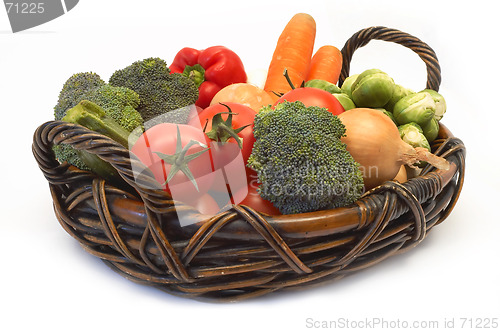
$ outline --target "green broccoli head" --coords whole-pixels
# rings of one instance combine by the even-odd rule
[[[198,89],[195,83],[190,79],[180,74],[175,73],[171,74],[169,69],[165,61],[159,58],[149,58],[139,61],[137,61],[125,68],[118,70],[112,74],[109,80],[109,84],[113,86],[124,87],[131,89],[138,93],[140,98],[140,103],[137,109],[141,114],[145,121],[147,121],[171,111],[182,108],[195,103],[198,98]],[[176,122],[181,123],[187,119],[177,119]]]
[[[140,102],[139,95],[133,90],[123,87],[117,87],[106,84],[89,91],[82,96],[82,100],[89,100],[103,108],[107,116],[112,118],[125,129],[130,132],[143,125],[143,120],[141,114],[136,109]]]
[[[58,101],[54,109],[55,120],[61,120],[64,116],[67,110],[75,106],[83,99],[82,96],[89,91],[104,85],[106,84],[100,77],[98,74],[91,72],[85,72],[72,75],[64,84],[59,96]]]
[[[154,81],[159,80],[167,80],[170,74],[170,70],[167,64],[163,59],[150,57],[133,63],[125,68],[115,71],[109,80],[110,84],[117,86],[125,86],[127,87],[140,85],[145,80],[150,80]]]
[[[324,108],[314,107],[306,107],[300,102],[284,102],[276,106],[274,110],[267,106],[255,116],[254,131],[256,141],[247,165],[257,172],[260,184],[259,192],[262,197],[270,201],[284,214],[301,213],[344,206],[354,203],[363,193],[363,180],[359,165],[351,156],[341,138],[345,133],[345,127],[339,119]]]
[[[52,149],[54,153],[57,160],[62,163],[66,162],[82,170],[91,170],[81,159],[78,151],[71,146],[66,144],[61,144],[59,145],[54,145]]]
[[[116,87],[105,83],[97,74],[90,72],[73,74],[65,83],[60,93],[58,102],[55,108],[55,120],[62,120],[68,110],[74,107],[83,100],[88,100],[98,105],[105,111],[106,115],[110,117],[126,130],[130,132],[139,127],[142,127],[144,122],[141,115],[136,109],[140,102],[139,95],[133,90],[123,87]],[[67,162],[81,169],[88,169],[81,160],[77,152],[72,147],[65,145],[53,147],[56,158],[61,162]]]

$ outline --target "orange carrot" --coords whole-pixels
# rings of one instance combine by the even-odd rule
[[[276,101],[279,98],[273,93],[286,93],[292,89],[284,75],[284,71],[286,68],[291,81],[295,87],[298,87],[306,80],[314,47],[314,43],[316,34],[316,22],[310,15],[303,13],[298,13],[292,17],[282,32],[278,40],[276,48],[269,66],[266,82],[264,88]]]
[[[334,84],[336,84],[339,78],[342,65],[342,55],[339,49],[334,46],[330,45],[326,45],[319,48],[314,55],[311,60],[309,72],[306,80],[318,79],[325,80]]]

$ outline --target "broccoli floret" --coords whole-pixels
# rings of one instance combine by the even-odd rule
[[[135,128],[142,128],[144,122],[141,115],[136,109],[140,103],[139,96],[135,91],[124,87],[117,87],[107,84],[101,79],[99,75],[91,72],[77,73],[70,77],[65,83],[60,93],[58,102],[54,109],[56,120],[62,120],[68,110],[76,106],[83,100],[88,100],[103,108],[106,114],[131,133]],[[77,152],[70,146],[66,145],[60,145],[53,148],[57,160],[61,162],[67,162],[83,170],[88,170],[86,164],[79,159],[81,159]]]
[[[78,73],[71,76],[65,83],[59,95],[59,98],[57,104],[54,109],[55,120],[61,120],[64,116],[67,110],[75,106],[82,100],[82,96],[89,91],[97,88],[106,84],[100,77],[98,74],[90,72],[85,72],[83,73]]]
[[[72,146],[64,144],[60,145],[54,145],[52,148],[56,158],[60,163],[66,162],[82,170],[91,170],[81,159],[77,151]]]
[[[109,79],[109,84],[114,86],[130,88],[139,94],[140,99],[140,103],[137,109],[141,114],[144,120],[147,121],[171,111],[182,108],[195,103],[198,98],[198,89],[195,83],[190,79],[178,73],[171,73],[165,61],[159,58],[148,58],[143,60],[134,62],[126,68],[115,71]],[[180,117],[169,121],[180,123],[187,121],[187,117],[184,118]]]
[[[139,95],[133,90],[123,87],[116,87],[107,84],[91,90],[82,95],[82,100],[89,100],[103,108],[105,111],[106,115],[110,117],[123,127],[130,132],[143,125],[143,120],[141,114],[136,109],[140,102]]]
[[[345,127],[339,119],[324,108],[314,107],[306,107],[300,102],[284,102],[276,106],[274,110],[268,106],[262,109],[255,117],[254,134],[256,141],[247,165],[256,171],[260,183],[259,192],[262,197],[270,201],[284,214],[300,213],[345,206],[353,203],[361,196],[363,189],[363,180],[359,165],[351,156],[341,138],[345,133]]]

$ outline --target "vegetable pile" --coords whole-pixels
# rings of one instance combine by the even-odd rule
[[[441,169],[449,168],[447,161],[432,154],[431,147],[438,134],[439,123],[446,111],[446,104],[442,95],[432,90],[413,91],[398,84],[384,71],[371,68],[347,78],[341,86],[337,85],[342,65],[342,54],[334,45],[322,45],[315,51],[316,23],[309,14],[299,13],[292,17],[280,35],[269,65],[265,84],[259,86],[249,82],[242,60],[235,52],[223,46],[214,46],[201,50],[187,46],[178,52],[169,67],[166,60],[156,57],[139,60],[114,72],[106,83],[96,72],[75,73],[64,83],[54,110],[55,119],[77,124],[107,136],[129,149],[143,164],[142,169],[133,169],[138,174],[145,171],[153,174],[157,182],[155,189],[165,190],[177,202],[193,207],[203,214],[216,214],[236,204],[246,205],[264,214],[296,214],[352,205],[364,192],[391,180],[403,182],[428,164]],[[52,148],[59,162],[92,172],[117,186],[124,185],[116,170],[97,156],[62,144]]]

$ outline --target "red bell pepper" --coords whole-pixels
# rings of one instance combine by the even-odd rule
[[[199,96],[196,105],[202,108],[208,107],[216,93],[226,86],[235,83],[243,83],[247,81],[247,76],[242,62],[238,55],[229,49],[223,46],[215,46],[202,50],[198,50],[186,47],[180,50],[175,57],[170,67],[171,73],[181,73],[193,79],[199,88]]]

